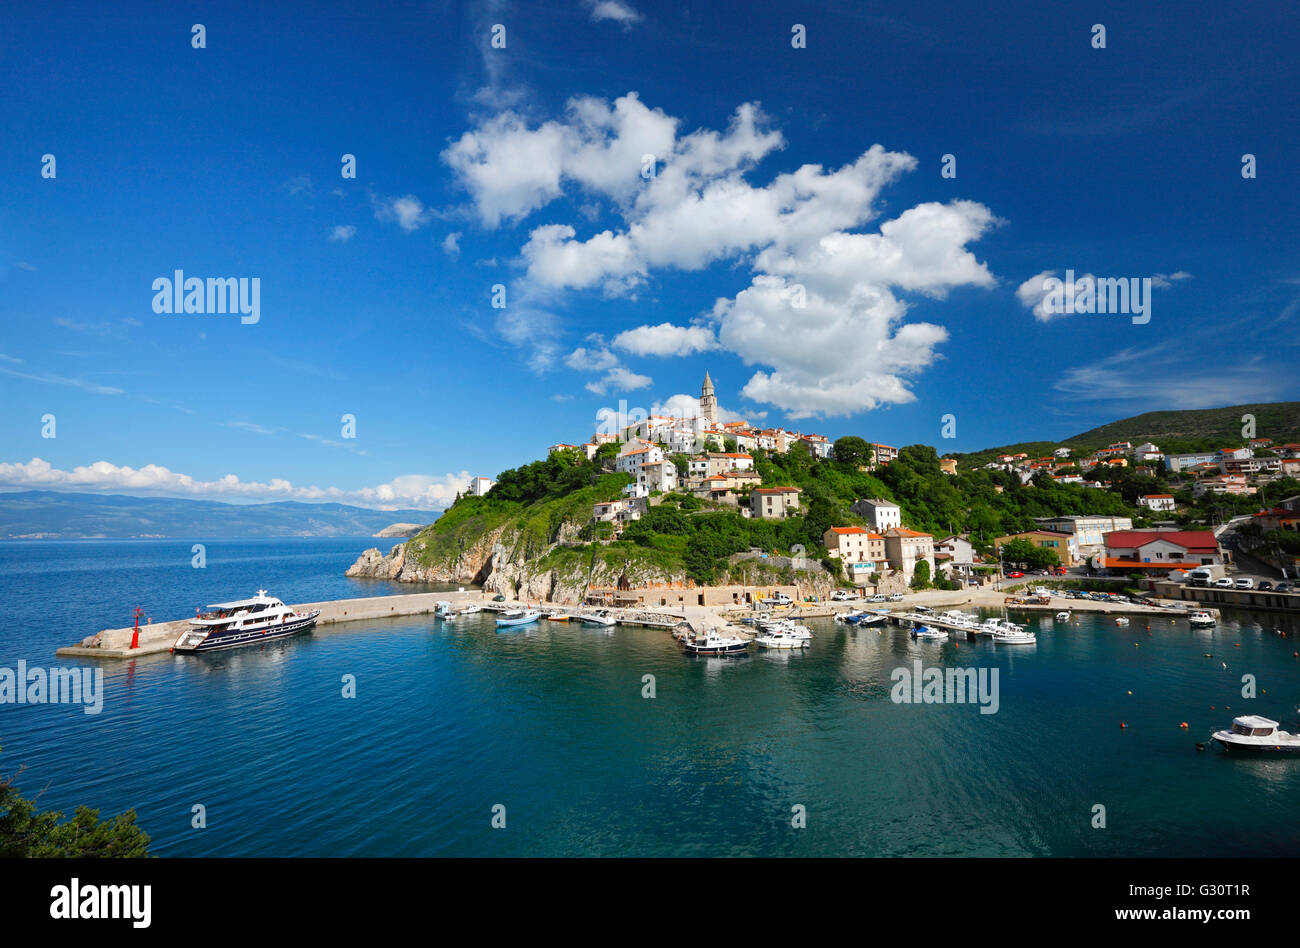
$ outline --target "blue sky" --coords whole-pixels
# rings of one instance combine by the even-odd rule
[[[1131,413],[1297,398],[1295,327],[1300,305],[1296,19],[1294,5],[1162,10],[1143,4],[1022,4],[954,10],[950,4],[665,4],[575,0],[548,4],[307,4],[248,12],[244,4],[60,4],[9,11],[0,42],[3,72],[0,228],[0,488],[98,489],[234,500],[333,499],[366,504],[443,506],[469,474],[492,474],[589,435],[602,408],[682,406],[710,370],[724,410],[767,424],[955,451],[1072,434]],[[1150,317],[1036,314],[1032,279],[1066,272],[1154,280]],[[180,268],[188,276],[260,279],[260,317],[154,313],[152,282]],[[940,439],[941,416],[956,415],[957,439]],[[356,179],[340,176],[342,155],[356,155]],[[1255,155],[1258,177],[1242,178],[1242,155]],[[192,24],[206,27],[206,49],[192,48]],[[505,49],[491,49],[492,25],[505,26]],[[956,156],[956,178],[941,176],[942,155]],[[356,416],[356,438],[342,437],[342,415]],[[493,285],[506,286],[505,309],[491,307]],[[42,438],[43,415],[56,416],[56,438]],[[806,27],[806,48],[792,47],[792,25]],[[644,153],[657,152],[653,178],[642,175]],[[41,177],[44,154],[55,155],[55,178]],[[1106,48],[1091,45],[1096,23],[1106,26]]]

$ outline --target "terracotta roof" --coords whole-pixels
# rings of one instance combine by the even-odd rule
[[[777,487],[773,488],[755,488],[754,493],[769,494],[788,493],[792,492],[796,493],[800,493],[802,489],[791,487]]]
[[[893,535],[901,537],[929,537],[933,539],[932,535],[902,527],[897,527],[887,531],[886,536]]]
[[[1143,496],[1148,499],[1172,499],[1174,495],[1170,494],[1148,494]]]
[[[1108,549],[1136,549],[1156,541],[1166,541],[1190,551],[1198,552],[1217,553],[1219,548],[1217,540],[1212,531],[1111,531],[1103,536]]]
[[[865,534],[869,532],[862,527],[858,526],[851,526],[847,527],[831,527],[830,529],[837,534]]]

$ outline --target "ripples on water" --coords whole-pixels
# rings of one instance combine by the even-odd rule
[[[0,706],[0,764],[45,806],[68,810],[83,802],[109,813],[135,806],[160,855],[627,855],[1295,855],[1299,760],[1232,760],[1193,744],[1246,710],[1292,723],[1300,696],[1295,619],[1236,613],[1211,632],[1159,620],[1122,629],[1103,617],[1082,616],[1065,626],[1031,616],[1039,645],[1013,648],[981,642],[914,643],[903,629],[855,630],[814,619],[817,637],[807,653],[757,653],[735,658],[686,658],[663,631],[545,624],[498,634],[489,615],[443,625],[425,617],[334,625],[294,639],[205,656],[160,656],[104,665],[107,699],[102,715],[59,706]],[[0,594],[13,621],[0,635],[0,665],[53,662],[53,648],[125,620],[137,600],[160,619],[187,615],[195,604],[242,596],[262,585],[293,602],[390,593],[391,584],[346,580],[342,574],[366,540],[210,542],[208,571],[189,568],[189,543],[0,544]],[[890,701],[890,672],[919,658],[928,666],[998,668],[1001,709],[983,716],[974,705],[898,705]],[[1242,674],[1255,674],[1262,693],[1252,702],[1239,696]],[[206,806],[208,828],[189,828],[194,804]],[[506,830],[490,828],[493,805],[506,806]],[[1108,828],[1091,828],[1094,804],[1106,806]],[[356,676],[357,698],[341,698],[344,675]],[[806,807],[807,828],[790,826],[794,805]],[[655,675],[656,698],[641,697],[646,674]]]

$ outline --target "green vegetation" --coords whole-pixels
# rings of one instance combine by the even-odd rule
[[[1242,434],[1244,414],[1254,415],[1257,436],[1273,438],[1277,444],[1300,441],[1300,402],[1280,402],[1207,409],[1151,412],[1103,425],[1059,442],[1031,442],[948,456],[959,458],[961,468],[977,468],[1003,454],[1025,453],[1031,457],[1048,456],[1055,447],[1070,447],[1074,455],[1080,456],[1113,443],[1127,441],[1135,445],[1149,441],[1158,445],[1165,454],[1191,453],[1241,445],[1247,440]]]
[[[22,797],[8,778],[0,777],[0,858],[100,858],[146,857],[150,838],[136,824],[136,813],[132,810],[107,820],[100,820],[98,811],[81,806],[70,820],[64,821],[62,813],[53,811],[38,812],[34,801]]]

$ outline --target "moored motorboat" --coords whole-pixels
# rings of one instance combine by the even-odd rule
[[[589,613],[581,613],[576,618],[580,621],[585,624],[609,627],[616,625],[617,620],[613,614],[608,610],[599,610]]]
[[[811,636],[800,636],[784,630],[763,631],[752,640],[761,648],[768,649],[799,649],[808,647],[811,643]]]
[[[526,625],[537,621],[543,615],[540,610],[532,608],[505,611],[499,614],[496,619],[496,627],[509,627]]]
[[[1055,619],[1058,621],[1069,621],[1071,617],[1071,613],[1068,611],[1061,611],[1055,614]]]
[[[190,653],[229,648],[282,638],[311,629],[316,623],[320,610],[300,613],[287,606],[280,599],[267,595],[266,589],[260,589],[255,597],[228,603],[209,605],[210,612],[197,615],[190,623],[190,628],[181,634],[173,646],[173,651]]]
[[[1198,610],[1191,613],[1188,619],[1189,624],[1193,626],[1207,627],[1216,625],[1216,619],[1208,612]]]
[[[1280,730],[1278,722],[1258,715],[1245,715],[1234,718],[1231,728],[1214,732],[1211,739],[1221,744],[1226,752],[1244,752],[1256,754],[1300,753],[1300,735]]]
[[[1130,620],[1126,617],[1120,616],[1115,619],[1115,624],[1120,627],[1124,627],[1130,625]]]
[[[739,636],[716,633],[709,633],[702,635],[693,636],[684,640],[682,644],[683,650],[686,654],[703,655],[714,655],[737,654],[743,653],[748,649],[749,641]]]
[[[947,640],[949,633],[941,629],[931,628],[923,625],[912,630],[913,636],[920,640],[941,641]]]

